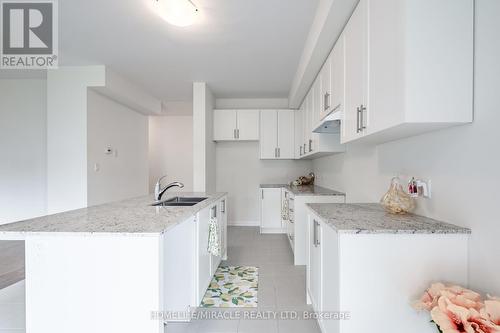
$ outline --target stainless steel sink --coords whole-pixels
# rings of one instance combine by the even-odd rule
[[[201,202],[207,199],[206,197],[175,197],[159,202],[154,203],[150,206],[193,206],[200,202]]]

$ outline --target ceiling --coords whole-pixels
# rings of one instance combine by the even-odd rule
[[[142,87],[156,97],[164,101],[182,101],[192,99],[192,81],[206,81],[218,98],[288,97],[291,86],[319,0],[193,0],[200,10],[201,17],[194,26],[179,28],[168,24],[151,11],[149,0],[59,0],[59,61],[61,66],[68,65],[103,64]]]

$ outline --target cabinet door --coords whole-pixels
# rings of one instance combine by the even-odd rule
[[[344,98],[344,39],[343,34],[337,41],[332,51],[331,58],[331,98],[332,110],[339,111],[343,110]]]
[[[279,110],[278,113],[278,158],[283,159],[294,159],[294,119],[295,115],[293,110]]]
[[[309,256],[309,295],[311,299],[313,307],[315,311],[321,311],[321,297],[322,293],[321,286],[321,258],[322,254],[321,247],[322,240],[321,239],[321,224],[316,220],[312,216],[309,219],[309,227],[310,229],[309,233],[310,237],[309,245],[310,243]]]
[[[278,231],[282,229],[281,212],[281,188],[262,188],[261,191],[261,232],[272,231]]]
[[[308,145],[309,145],[310,136],[311,132],[310,127],[311,120],[312,98],[312,90],[310,90],[307,95],[305,99],[305,107],[303,117],[303,143],[302,141],[303,148],[303,156],[307,156],[309,153]]]
[[[312,132],[318,124],[320,120],[320,113],[322,105],[321,90],[321,82],[320,77],[317,77],[315,81],[311,90],[312,91],[311,114],[310,116],[311,118],[309,134],[308,146],[307,148],[309,153],[313,153],[317,151],[319,147],[318,148],[319,142],[319,134]]]
[[[340,294],[339,265],[339,246],[337,231],[321,222],[321,274],[321,290],[322,294],[321,305],[321,311],[326,312],[332,312],[339,311],[340,307]],[[322,320],[322,325],[325,332],[339,332],[339,320]]]
[[[303,102],[299,109],[295,111],[295,125],[294,123],[295,131],[294,135],[295,137],[294,141],[295,152],[295,156],[296,160],[301,158],[303,154],[302,139],[303,130],[302,129],[302,115],[304,107],[305,102]]]
[[[259,141],[259,118],[260,110],[237,110],[237,140],[254,141]]]
[[[223,141],[234,140],[236,139],[237,119],[237,110],[214,110],[214,128],[213,141]]]
[[[361,0],[350,19],[344,31],[345,61],[345,104],[342,137],[342,142],[347,142],[357,138],[363,135],[363,127],[366,126],[366,111],[362,108],[366,108],[367,84],[367,19],[366,0]]]
[[[277,158],[277,141],[278,135],[277,131],[278,127],[278,119],[276,110],[262,110],[260,118],[260,159],[273,159]]]
[[[198,289],[197,296],[197,303],[199,304],[201,301],[211,280],[211,255],[207,252],[208,244],[208,237],[210,212],[210,208],[206,208],[199,212],[197,220],[197,254],[198,252],[197,268],[198,272],[197,277],[198,282],[197,285]]]
[[[220,235],[221,255],[221,259],[224,260],[227,256],[227,197],[226,197],[219,202],[219,215]]]
[[[320,73],[320,82],[321,86],[320,89],[321,93],[319,99],[320,97],[320,103],[319,118],[322,119],[329,114],[332,109],[331,81],[332,56],[331,53],[323,66],[323,67]]]

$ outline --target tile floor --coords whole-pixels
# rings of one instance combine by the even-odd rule
[[[258,309],[237,309],[217,310],[213,309],[208,311],[241,311],[240,319],[216,320],[199,320],[188,323],[169,323],[165,328],[165,333],[223,333],[228,332],[249,333],[275,333],[280,332],[295,333],[320,333],[316,320],[302,320],[299,315],[304,311],[311,311],[311,307],[306,304],[306,287],[305,266],[294,266],[292,254],[286,235],[271,234],[261,235],[257,227],[228,227],[228,260],[221,264],[226,265],[246,265],[259,267],[259,276]],[[244,311],[249,315],[255,315],[276,312],[277,318],[259,320],[244,318]],[[279,317],[287,315],[288,311],[297,311],[299,318],[291,320]]]
[[[0,333],[25,333],[25,281],[23,280],[0,290]]]

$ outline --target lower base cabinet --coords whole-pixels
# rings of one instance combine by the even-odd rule
[[[430,319],[427,314],[419,313],[412,308],[411,304],[432,282],[441,281],[467,286],[468,234],[399,234],[355,233],[347,231],[338,231],[309,210],[307,233],[307,288],[308,302],[312,304],[314,311],[318,313],[318,323],[323,333],[353,333],[377,331],[388,333],[400,333],[402,329],[406,333],[435,333],[437,328],[429,323]],[[339,320],[336,316],[345,318]]]
[[[227,196],[202,210],[195,216],[169,230],[163,234],[163,265],[161,274],[163,278],[164,302],[164,311],[172,316],[165,318],[165,321],[189,321],[188,314],[191,308],[199,306],[215,272],[222,260],[227,257]],[[208,253],[209,224],[210,218],[216,218],[219,225],[219,237],[221,244],[221,256],[214,256]]]
[[[282,189],[278,187],[276,188],[260,188],[261,205],[260,206],[261,210],[260,219],[260,233],[283,233],[282,216]]]

